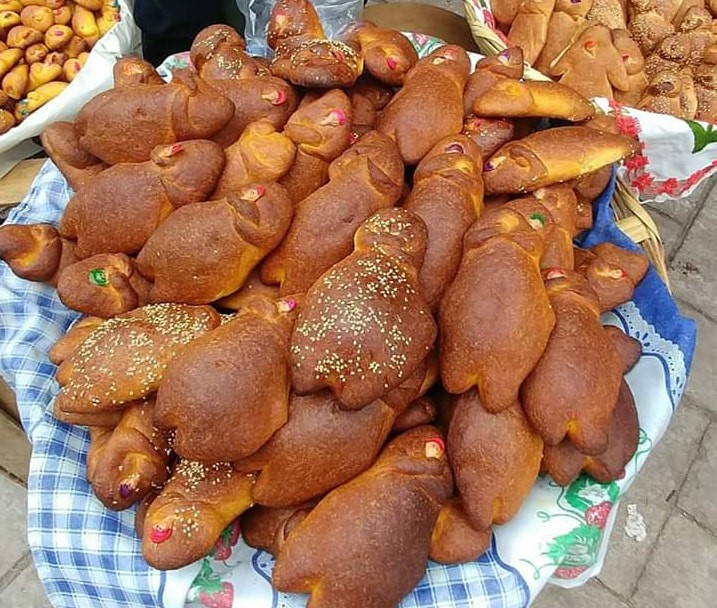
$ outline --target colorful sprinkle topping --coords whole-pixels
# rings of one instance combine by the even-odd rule
[[[100,268],[96,268],[89,271],[88,275],[88,279],[90,283],[96,286],[103,287],[109,285],[109,280],[108,280],[104,269]]]

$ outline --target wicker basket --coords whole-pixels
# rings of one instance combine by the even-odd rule
[[[615,216],[617,226],[635,242],[641,246],[666,285],[670,290],[664,247],[657,227],[644,206],[640,204],[624,181],[618,177],[617,187],[612,202],[612,209]],[[483,55],[490,56],[497,54],[507,48],[502,38],[494,31],[479,21],[472,3],[464,2],[466,19],[476,44]],[[525,70],[525,78],[532,80],[549,80],[549,78],[526,63]]]

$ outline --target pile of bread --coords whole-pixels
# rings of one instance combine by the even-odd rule
[[[540,71],[588,97],[603,97],[647,111],[670,114],[680,118],[717,122],[717,20],[717,3],[713,0],[491,0],[491,8],[497,24],[514,45],[522,47],[527,61]]]
[[[114,0],[0,0],[0,134],[4,133],[62,92],[86,63],[90,51],[99,38],[120,20],[119,4]]]
[[[638,415],[624,375],[641,356],[640,342],[600,323],[600,314],[629,299],[649,266],[644,257],[605,243],[588,250],[575,247],[572,240],[592,224],[592,202],[607,186],[614,163],[633,153],[634,144],[578,93],[555,82],[522,82],[523,60],[518,48],[481,62],[471,76],[466,51],[444,45],[420,61],[398,33],[361,23],[341,45],[324,41],[314,8],[304,0],[281,0],[273,11],[269,40],[288,54],[267,62],[246,55],[241,37],[228,26],[212,26],[198,35],[190,52],[195,70],[177,70],[167,84],[140,58],[123,58],[115,68],[115,87],[91,100],[72,123],[56,123],[41,136],[47,151],[75,190],[58,227],[45,224],[0,226],[0,255],[18,276],[55,285],[64,304],[85,314],[50,351],[61,387],[53,412],[64,423],[89,426],[91,441],[86,470],[94,492],[109,509],[122,510],[139,503],[136,520],[145,560],[158,569],[175,569],[205,556],[225,528],[239,515],[245,542],[276,555],[273,583],[281,591],[312,593],[312,607],[393,606],[420,581],[429,558],[447,564],[473,560],[487,549],[492,526],[513,518],[541,472],[567,485],[584,471],[603,483],[619,477],[638,444]],[[572,122],[570,126],[535,131],[545,116]]]

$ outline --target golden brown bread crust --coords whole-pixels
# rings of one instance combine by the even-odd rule
[[[104,319],[99,317],[85,317],[80,319],[70,327],[64,336],[63,336],[53,345],[48,354],[49,360],[54,364],[59,365],[69,358],[72,354],[96,328],[104,322]]]
[[[621,384],[611,424],[608,447],[602,454],[595,456],[587,456],[579,452],[568,439],[555,446],[545,445],[543,460],[543,471],[550,474],[558,485],[566,486],[573,482],[583,470],[600,483],[609,483],[619,478],[624,472],[624,468],[635,453],[639,439],[639,422],[632,392],[624,379]]]
[[[635,106],[639,101],[649,81],[645,72],[645,61],[639,46],[631,37],[629,31],[625,29],[618,29],[611,32],[613,43],[615,47],[620,54],[625,66],[629,84],[628,91],[624,91],[615,90],[614,94],[617,101],[626,105]]]
[[[373,214],[396,203],[401,193],[404,170],[397,146],[390,138],[376,131],[369,131],[329,166],[329,182],[295,206],[293,221],[284,240],[262,265],[261,278],[268,283],[279,283],[281,295],[304,293],[327,271],[351,253],[355,233],[359,226]]]
[[[630,85],[624,62],[613,42],[610,30],[602,25],[592,25],[583,29],[581,33],[570,46],[553,64],[549,75],[559,78],[559,82],[573,89],[586,97],[604,97],[613,100],[613,89],[628,92]]]
[[[325,184],[328,180],[328,173],[329,163],[318,156],[311,155],[299,148],[296,152],[295,158],[293,163],[287,172],[279,181],[289,194],[294,205],[298,204]]]
[[[266,285],[261,281],[258,270],[255,269],[246,280],[240,289],[222,298],[215,302],[216,308],[236,311],[246,304],[248,300],[252,298],[256,295],[264,295],[270,298],[279,299],[278,286]]]
[[[437,407],[433,400],[429,397],[423,396],[411,402],[408,406],[395,420],[392,429],[392,433],[401,433],[416,427],[433,423],[437,415]]]
[[[220,315],[212,307],[171,304],[158,304],[143,307],[108,320],[95,329],[63,365],[67,380],[57,398],[62,403],[58,406],[67,412],[80,413],[122,408],[127,402],[146,397],[158,389],[168,364],[193,339],[218,326],[220,322]]]
[[[235,143],[225,149],[226,164],[212,197],[218,199],[234,194],[249,184],[261,182],[275,182],[288,171],[294,160],[296,148],[292,140],[284,134],[276,131],[271,123],[262,121],[249,124]]]
[[[409,40],[398,31],[377,26],[373,23],[364,21],[353,24],[345,33],[349,40],[355,41],[360,49],[366,71],[382,83],[396,88],[403,84],[408,71],[413,68],[418,61],[418,55],[414,47]]]
[[[270,68],[273,75],[282,78],[295,85],[308,88],[330,89],[335,87],[346,88],[353,86],[363,71],[363,60],[357,48],[339,41],[303,35],[284,39],[277,46]]]
[[[482,94],[475,98],[472,105],[472,113],[481,116],[499,118],[524,117],[541,117],[559,119],[577,122],[588,119],[594,115],[596,109],[585,97],[563,84],[545,81],[523,81],[504,78]]]
[[[121,88],[127,86],[132,86],[142,84],[154,84],[161,85],[165,83],[152,64],[145,60],[137,56],[128,55],[121,58],[117,61],[113,67],[114,88]]]
[[[445,391],[459,395],[477,385],[483,405],[488,411],[497,412],[509,407],[517,400],[519,387],[541,357],[555,321],[539,271],[539,262],[543,248],[542,238],[518,213],[508,209],[500,209],[483,215],[466,234],[462,262],[455,279],[444,295],[439,312],[441,377]],[[507,302],[502,294],[510,292],[511,298]]]
[[[486,159],[493,155],[497,150],[514,137],[515,129],[513,121],[501,119],[480,118],[471,114],[466,117],[462,133],[470,138],[480,149],[482,158]]]
[[[507,33],[515,17],[522,2],[522,0],[502,0],[499,2],[495,2],[495,6],[491,6],[491,9],[497,24],[503,33]]]
[[[544,74],[549,74],[551,65],[564,50],[569,47],[573,40],[587,24],[586,16],[592,7],[593,0],[556,0],[555,8],[549,20],[545,44],[533,66]]]
[[[77,191],[83,187],[108,166],[84,150],[80,145],[76,130],[72,122],[59,121],[48,126],[41,134],[40,139],[44,149],[66,179],[73,190]]]
[[[478,530],[487,530],[493,524],[505,524],[516,515],[538,476],[543,449],[543,440],[531,427],[518,401],[497,414],[490,413],[482,405],[477,391],[473,389],[459,396],[448,434],[447,445],[457,489],[462,499],[463,509],[471,526]]]
[[[138,253],[159,224],[177,207],[194,202],[205,201],[214,188],[224,166],[224,155],[222,149],[211,141],[198,140],[156,147],[151,161],[136,164],[126,163],[114,166],[104,171],[70,199],[60,223],[59,232],[63,237],[77,241],[75,254],[79,260],[102,253],[123,253],[130,255]]]
[[[390,88],[369,77],[364,76],[350,89],[346,91],[351,101],[352,109],[352,141],[374,128],[379,113],[391,99],[393,92]]]
[[[576,270],[587,279],[598,298],[601,313],[612,309],[630,300],[637,285],[644,277],[649,267],[649,263],[646,257],[638,253],[628,251],[609,243],[603,243],[588,250],[576,250]]]
[[[66,424],[78,426],[85,426],[93,428],[110,430],[117,426],[124,413],[124,410],[106,411],[83,413],[74,413],[66,412],[61,409],[61,400],[55,400],[53,407],[53,415],[60,421]]]
[[[195,36],[190,49],[190,60],[196,69],[200,71],[210,62],[225,51],[227,47],[243,51],[245,50],[245,42],[241,35],[233,28],[226,24],[214,24],[204,28]]]
[[[695,69],[695,88],[698,104],[696,118],[700,120],[705,120],[711,122],[717,122],[717,69],[715,65],[704,63]]]
[[[295,88],[283,80],[272,76],[262,76],[249,78],[235,79],[209,80],[209,84],[223,96],[232,101],[235,107],[234,115],[227,125],[211,138],[223,147],[229,146],[236,141],[249,124],[260,120],[268,122],[277,130],[281,130],[298,106],[299,98]]]
[[[252,508],[241,516],[240,523],[242,538],[249,546],[266,551],[276,557],[283,546],[287,538],[300,522],[304,520],[319,501],[315,500],[300,505],[283,508],[274,508],[257,505]]]
[[[570,126],[543,130],[506,144],[491,157],[484,167],[484,181],[486,194],[510,192],[517,193],[535,190],[542,187],[579,178],[625,158],[634,152],[633,142],[624,136],[598,131],[582,126]]]
[[[655,0],[630,0],[631,13],[628,28],[633,38],[637,43],[642,51],[645,55],[649,54],[660,41],[668,35],[674,33],[675,30],[673,25],[655,10],[656,6]]]
[[[413,189],[403,204],[404,208],[416,214],[425,222],[429,234],[424,261],[419,273],[419,280],[422,293],[432,310],[436,310],[445,290],[453,279],[459,267],[463,250],[463,236],[470,226],[483,212],[482,158],[480,150],[467,136],[457,135],[440,140],[419,163],[413,177]]]
[[[238,474],[229,463],[217,463],[208,465],[182,460],[175,468],[174,473],[158,496],[150,505],[145,516],[142,538],[142,554],[148,565],[161,570],[176,569],[200,559],[208,553],[224,529],[237,517],[252,505],[251,491],[254,483],[253,475]]]
[[[147,304],[150,285],[145,278],[137,272],[134,260],[123,254],[99,254],[70,265],[60,273],[57,285],[57,292],[61,301],[69,308],[88,315],[104,318],[109,318]]]
[[[328,390],[302,397],[292,394],[289,400],[288,420],[258,452],[236,465],[240,470],[260,471],[253,493],[254,500],[259,504],[271,507],[284,507],[296,504],[321,496],[353,478],[367,469],[374,463],[390,432],[397,413],[382,400],[376,400],[359,411],[345,411],[340,408],[334,395]]]
[[[568,270],[552,270],[545,273],[547,290],[556,318],[556,324],[544,353],[537,365],[523,385],[521,393],[523,407],[532,425],[548,445],[556,445],[567,438],[582,452],[589,455],[601,454],[607,448],[611,421],[622,377],[623,362],[612,340],[600,323],[600,310],[596,294],[582,276]],[[575,352],[580,352],[581,356],[576,359]]]
[[[197,304],[210,303],[239,289],[256,266],[283,238],[290,224],[293,211],[291,203],[285,190],[277,184],[250,184],[225,199],[188,205],[172,214],[150,237],[137,258],[139,271],[152,282],[149,298],[152,302],[177,302]],[[211,256],[203,249],[206,243],[213,243]]]
[[[39,224],[21,225],[5,224],[0,227],[0,259],[8,264],[13,273],[26,280],[40,282],[49,282],[55,276],[59,266],[63,247],[58,231],[51,224]]]
[[[234,114],[234,104],[222,96],[197,76],[188,71],[174,71],[172,82],[165,84],[140,84],[112,89],[99,94],[83,106],[74,122],[81,146],[91,154],[108,164],[148,162],[154,147],[194,139],[209,139],[226,125]]]
[[[432,348],[436,335],[436,325],[419,288],[418,274],[426,248],[427,234],[425,223],[417,215],[403,209],[383,209],[364,222],[356,232],[354,252],[322,275],[306,294],[291,340],[292,385],[297,394],[308,394],[327,387],[333,391],[342,407],[346,409],[360,409],[399,385],[413,373]]]
[[[293,300],[276,300],[259,295],[248,301],[232,320],[193,341],[168,366],[157,396],[155,422],[159,428],[174,429],[174,450],[183,458],[205,462],[233,462],[249,456],[262,446],[287,420],[290,380],[287,360],[289,338],[295,316]]]
[[[267,29],[267,43],[272,50],[276,50],[282,40],[296,36],[305,35],[310,35],[317,38],[321,38],[325,36],[318,14],[312,3],[308,0],[278,0],[273,7]]]
[[[152,422],[154,399],[128,406],[123,412],[122,417],[116,427],[111,431],[91,429],[91,443],[87,456],[87,476],[95,495],[107,508],[118,511],[126,509],[144,498],[149,492],[161,489],[168,477],[167,465],[171,452],[166,433],[155,428]]]
[[[499,82],[505,79],[522,79],[524,72],[524,59],[522,50],[518,47],[510,47],[495,55],[484,58],[477,62],[475,69],[469,76],[464,91],[464,112],[466,116],[472,113],[474,100],[488,91]]]
[[[452,489],[450,468],[443,450],[443,441],[437,428],[424,426],[403,434],[389,444],[371,469],[327,495],[289,535],[279,553],[273,572],[272,584],[280,591],[312,593],[311,604],[313,608],[362,608],[368,606],[394,606],[423,577],[429,552],[431,533],[443,502],[450,496]],[[373,557],[369,560],[363,557],[369,554]]]
[[[463,122],[463,95],[469,72],[469,59],[464,49],[454,45],[447,45],[438,49],[419,61],[406,77],[405,84],[391,100],[381,114],[377,123],[377,130],[390,136],[396,141],[405,164],[414,165],[439,141],[448,136],[460,133]]]
[[[591,7],[586,17],[589,22],[603,25],[611,30],[620,29],[625,29],[627,19],[625,7],[626,0],[593,0]]]
[[[465,514],[461,499],[455,495],[445,503],[440,512],[432,533],[429,558],[436,562],[447,565],[471,562],[477,559],[490,547],[492,535],[491,529],[477,530],[470,525]]]
[[[532,65],[536,62],[546,42],[550,17],[554,9],[556,0],[524,0],[519,6],[508,33],[508,38],[513,45],[522,48],[526,62]]]
[[[609,334],[623,362],[623,373],[626,374],[634,367],[641,357],[642,353],[642,343],[638,340],[629,336],[623,331],[617,327],[607,325],[604,330]]]

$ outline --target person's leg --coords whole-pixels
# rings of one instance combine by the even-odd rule
[[[142,33],[144,58],[158,66],[168,55],[189,50],[193,39],[200,30],[209,25],[226,22],[225,17],[226,4],[224,0],[167,0],[135,0],[134,17]]]

